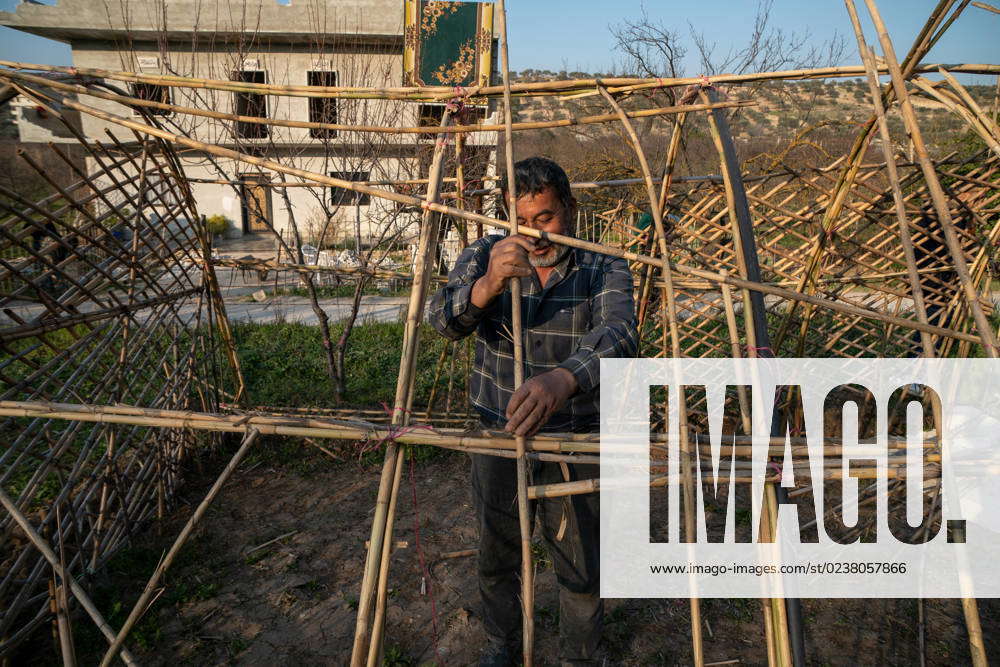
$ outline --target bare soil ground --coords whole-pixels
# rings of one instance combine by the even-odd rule
[[[336,464],[307,446],[283,454],[281,463],[271,456],[248,460],[229,481],[175,567],[165,576],[163,594],[135,632],[130,643],[148,665],[340,665],[348,663],[365,552],[381,465],[351,460]],[[440,665],[474,665],[484,640],[479,616],[474,557],[441,559],[441,554],[476,547],[466,456],[446,453],[405,468],[394,536],[409,545],[394,552],[387,615],[385,665],[433,664],[436,649]],[[804,600],[809,662],[816,665],[919,665],[916,600]],[[608,600],[605,637],[613,665],[691,665],[688,600]],[[706,662],[736,660],[745,665],[766,665],[759,601],[708,599],[702,601]],[[168,547],[215,477],[210,472],[194,477],[182,493],[185,501],[159,530],[153,528],[131,548],[150,555],[147,568],[127,567],[128,557],[112,563],[105,590],[120,601],[119,615],[126,614],[159,556]],[[969,653],[958,600],[927,601],[927,665],[969,664]],[[557,664],[557,586],[542,546],[537,547],[537,652],[539,665]],[[1000,656],[1000,605],[984,600],[979,603],[988,653]],[[417,514],[420,520],[419,550],[415,533]],[[264,440],[260,447],[279,447],[275,441]],[[262,548],[254,548],[282,536],[286,536]],[[51,663],[59,660],[53,646]]]

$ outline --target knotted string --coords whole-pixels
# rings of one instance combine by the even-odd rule
[[[454,115],[462,112],[465,107],[465,100],[467,95],[463,87],[459,86],[455,86],[455,96],[450,101],[446,103],[446,109]]]
[[[412,412],[404,408],[394,409],[390,408],[385,402],[381,402],[381,406],[390,419],[387,432],[385,436],[373,442],[372,436],[363,441],[359,449],[359,459],[369,452],[378,450],[402,436],[417,430],[424,430],[433,431],[432,426],[425,424],[415,424],[403,426],[392,424],[392,419],[396,413],[407,414]]]
[[[421,522],[415,482],[413,449],[411,449],[409,455],[411,496],[414,509],[414,522],[415,544],[419,562],[427,588],[427,593],[430,599],[432,616],[432,643],[434,650],[434,663],[439,666],[440,662],[438,647],[438,631],[436,601],[434,593],[434,587],[432,583],[430,573],[427,567],[421,544],[420,531]]]

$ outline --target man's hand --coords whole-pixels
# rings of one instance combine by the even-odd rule
[[[520,236],[509,236],[497,242],[492,248],[486,273],[475,282],[471,295],[471,301],[477,308],[484,308],[503,292],[510,278],[515,277],[529,277],[535,272],[528,259],[528,252],[535,248],[535,240]]]
[[[514,393],[507,406],[506,417],[508,421],[505,430],[519,436],[531,437],[545,424],[554,412],[560,409],[577,389],[577,382],[573,374],[563,368],[557,368],[526,380]]]

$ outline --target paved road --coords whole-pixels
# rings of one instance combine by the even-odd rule
[[[271,297],[261,303],[253,300],[252,295],[261,290],[271,295],[277,284],[272,280],[265,284],[259,283],[254,275],[244,275],[229,269],[218,269],[217,273],[230,322],[242,321],[267,322],[282,319],[286,321],[315,325],[318,321],[307,298],[288,296]],[[408,297],[364,296],[359,314],[359,321],[397,321],[405,312]],[[332,323],[349,317],[352,301],[350,297],[322,299],[320,304]],[[45,311],[42,305],[23,303],[23,305],[11,305],[7,307],[24,321],[31,322]],[[187,322],[194,318],[198,301],[192,297],[180,310],[181,318]],[[17,324],[0,310],[0,328]],[[87,303],[78,308],[84,313],[99,309],[93,303]],[[293,281],[278,283],[277,287],[290,288],[296,286]]]
[[[245,321],[264,322],[280,319],[290,322],[298,322],[314,325],[318,322],[309,300],[301,298],[278,297],[266,302],[260,303],[235,302],[227,301],[226,306],[227,314],[231,322]],[[360,321],[394,321],[401,318],[401,313],[405,312],[407,298],[403,297],[371,297],[363,297],[359,317]],[[319,303],[332,323],[346,318],[350,315],[351,300],[347,298],[324,300]]]
[[[285,296],[273,296],[262,302],[252,301],[252,295],[263,289],[268,295],[272,294],[276,286],[280,288],[291,288],[296,286],[296,279],[276,283],[273,279],[262,285],[255,276],[219,266],[217,274],[229,318],[232,322],[243,321],[265,322],[277,319],[313,325],[318,323],[309,300],[303,297]],[[364,296],[358,316],[360,320],[395,321],[405,312],[407,297]],[[348,297],[321,299],[320,304],[332,323],[347,318],[350,314],[352,299]]]

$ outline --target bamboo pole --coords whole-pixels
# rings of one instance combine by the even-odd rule
[[[76,77],[93,77],[117,81],[149,83],[174,87],[297,97],[330,97],[410,100],[415,101],[447,101],[455,96],[454,86],[408,87],[345,87],[293,86],[239,82],[170,75],[119,72],[97,68],[69,67],[1,60],[0,66],[16,70],[56,72]],[[764,81],[864,77],[865,71],[863,65],[830,67],[785,70],[757,73],[712,75],[708,77],[615,78],[565,80],[511,84],[511,93],[525,96],[562,95],[595,90],[600,81],[612,93],[626,93],[649,89],[683,87],[703,84],[706,80],[711,85],[751,83]],[[1000,74],[1000,64],[950,64],[944,66],[951,71],[979,74]],[[499,96],[505,94],[503,85],[467,87],[462,92],[468,98]],[[922,73],[935,71],[939,63],[914,67],[914,71]],[[880,64],[880,72],[886,69]]]
[[[877,31],[885,59],[900,106],[901,113],[924,176],[958,278],[987,355],[992,358],[997,358],[998,354],[996,337],[985,316],[967,268],[965,257],[958,239],[944,193],[923,141],[896,57],[892,43],[874,0],[864,0]],[[962,604],[968,631],[973,664],[978,667],[988,665],[982,634],[976,598],[963,597]]]
[[[656,202],[656,207],[660,210],[661,222],[670,192],[670,188],[675,180],[674,171],[676,160],[679,154],[681,134],[686,120],[686,114],[679,114],[675,118],[664,166],[663,176],[659,179],[654,179],[654,182],[659,181],[661,185],[659,196]],[[645,283],[641,292],[638,322],[638,329],[641,335],[647,314],[649,295],[651,288],[653,266],[648,266],[645,275]],[[628,179],[643,183],[645,179]],[[664,340],[666,337],[666,327],[664,327]]]
[[[202,273],[208,299],[210,311],[215,315],[216,323],[224,344],[227,359],[234,374],[237,386],[233,400],[238,403],[250,401],[246,387],[246,384],[234,337],[230,326],[223,295],[214,268],[208,232],[206,228],[200,230],[201,245],[203,257]]]
[[[784,599],[777,597],[770,599],[771,607],[771,620],[774,627],[773,632],[776,638],[777,664],[783,667],[791,667],[794,663],[791,641],[789,637],[789,612]],[[765,494],[764,511],[761,529],[766,533],[760,537],[762,542],[774,543],[777,529],[777,500],[775,490],[775,484],[781,484],[780,475],[775,475],[775,479],[770,483],[765,484],[764,489]]]
[[[255,258],[251,259],[231,258],[214,258],[210,260],[213,265],[249,271],[274,271],[328,273],[347,276],[367,276],[383,279],[400,279],[411,280],[413,275],[406,272],[375,269],[360,267],[338,267],[281,262],[271,259]],[[435,275],[430,278],[433,282],[444,282],[446,278]]]
[[[405,451],[400,447],[396,438],[391,438],[385,449],[384,462],[361,590],[351,663],[353,667],[377,662],[381,652],[381,640],[394,516],[395,500],[397,496]],[[420,238],[414,265],[414,282],[410,295],[392,418],[393,425],[407,424],[408,418],[407,406],[411,400],[412,380],[415,373],[420,324],[434,263],[433,259],[437,241],[439,219],[432,207],[437,198],[443,172],[442,165],[446,151],[446,135],[440,135],[436,144],[429,175],[429,184],[426,200],[422,203],[423,213]],[[441,127],[449,126],[451,114],[447,109],[442,117]],[[371,630],[368,619],[374,615]]]
[[[905,126],[910,137],[940,224],[953,265],[986,354],[993,359],[998,357],[997,339],[984,313],[975,287],[971,279],[946,198],[935,169],[931,161],[912,107],[899,64],[896,60],[893,46],[877,8],[872,0],[864,0],[877,30]]]
[[[731,290],[728,285],[722,285],[721,290],[725,316],[730,339],[730,347],[732,358],[739,360],[742,356],[740,349],[738,329]],[[771,601],[762,597],[761,602],[764,623],[768,665],[772,667],[778,664],[779,648],[772,615],[773,611]],[[737,392],[744,433],[752,433],[752,422],[750,405],[742,379],[738,377],[737,386]]]
[[[829,240],[837,225],[838,220],[857,177],[868,143],[878,118],[873,114],[863,126],[856,139],[830,196],[829,203],[824,213],[819,232],[814,240],[809,263],[802,275],[796,291],[811,293],[813,282],[818,274],[823,253]],[[939,0],[914,42],[903,63],[903,69],[907,77],[922,70],[919,63],[936,41],[935,31],[956,0]],[[790,307],[775,339],[776,348],[781,349],[788,328],[800,304],[796,301]],[[883,95],[883,104],[888,105],[893,99],[893,86],[887,85]],[[800,338],[812,315],[812,308],[807,305],[800,333]],[[956,19],[961,9],[950,19]],[[950,26],[950,21],[943,28]]]
[[[1000,156],[1000,142],[987,124],[989,119],[976,116],[971,109],[964,106],[945,92],[938,89],[933,83],[918,77],[913,80],[913,84],[921,90],[931,99],[936,101],[963,119],[984,141],[996,154]]]
[[[117,642],[115,632],[107,623],[88,595],[72,576],[67,573],[60,564],[58,558],[46,542],[40,536],[6,493],[0,485],[0,503],[7,511],[24,532],[28,539],[42,555],[56,573],[64,585],[68,585],[74,596],[108,640],[115,648],[115,652],[120,654],[124,662],[131,667],[138,664],[130,652],[121,642]]]
[[[542,498],[565,497],[599,492],[602,486],[597,478],[567,482],[560,482],[529,487],[529,498],[533,500]],[[824,481],[849,479],[853,478],[877,480],[881,478],[882,472],[877,468],[864,468],[854,469],[846,476],[835,462],[829,467],[824,468],[821,477]],[[749,473],[745,475],[719,475],[716,479],[721,483],[753,484],[755,480]],[[906,479],[906,468],[905,461],[901,461],[898,465],[887,468],[885,474],[888,479]],[[670,475],[650,477],[649,488],[660,488],[666,486]],[[773,489],[774,485],[782,483],[780,475],[773,473],[765,476],[762,480],[768,489]],[[790,643],[786,640],[778,642],[780,649],[787,657],[791,655]],[[776,627],[776,634],[787,634],[787,623]],[[764,503],[763,507],[770,511],[778,505],[774,500]],[[792,665],[790,659],[778,664]],[[768,601],[773,604],[773,600],[781,600],[781,597]]]
[[[101,660],[101,667],[108,666],[135,624],[146,611],[162,576],[171,565],[215,498],[248,452],[251,446],[260,434],[257,430],[251,429],[246,434],[241,445],[190,518],[150,578],[143,592],[133,607],[127,619]]]
[[[455,206],[460,209],[465,209],[467,205],[466,198],[466,185],[463,150],[467,137],[464,133],[460,133],[455,136],[455,175],[454,180],[456,185],[455,198]],[[456,220],[456,226],[458,229],[461,246],[460,250],[464,250],[469,244],[468,231],[468,227],[464,221],[460,223]]]
[[[769,664],[774,664],[783,667],[791,667],[793,663],[787,620],[785,601],[780,598],[761,599]],[[709,121],[712,138],[719,156],[725,187],[726,205],[734,247],[745,248],[742,229],[738,219],[735,187],[732,176],[728,170],[726,153],[717,119],[710,114]],[[748,357],[770,356],[761,354],[759,333],[766,339],[767,335],[766,327],[758,332],[759,320],[754,309],[754,296],[745,288],[742,293]],[[764,516],[761,520],[762,541],[770,540],[770,518],[775,500],[772,485],[765,482],[765,493],[763,503]],[[747,260],[748,252],[736,252],[738,270],[744,278],[749,277],[750,271]],[[735,310],[728,286],[723,286],[724,305],[728,300],[727,311]],[[736,339],[735,311],[730,324],[731,346]],[[741,406],[746,399],[745,392],[739,382]],[[740,357],[738,346],[735,350],[736,359]],[[702,97],[707,99],[707,95],[702,91]]]
[[[868,46],[864,37],[863,31],[853,0],[845,0],[848,11],[867,73],[867,78],[874,108],[878,123],[878,129],[898,222],[900,239],[903,248],[915,311],[919,320],[923,323],[928,323],[923,291],[918,270],[906,208],[894,155],[880,87],[878,82],[873,53]],[[925,356],[932,359],[935,355],[932,339],[926,331],[920,331],[920,337]]]
[[[662,195],[656,191],[648,161],[638,136],[628,117],[618,102],[604,87],[598,86],[599,91],[608,103],[616,112],[631,142],[643,173],[662,261],[661,268],[664,283],[662,291],[670,333],[671,355],[676,359],[682,356],[671,266],[662,215]],[[681,447],[685,454],[682,470],[682,480],[685,529],[685,534],[688,542],[696,542],[694,509],[695,491],[687,440],[688,421],[685,397],[681,394],[678,398]],[[696,667],[703,667],[704,655],[701,628],[700,606],[698,597],[692,594],[689,599],[691,618],[691,630],[693,659]]]
[[[236,123],[249,123],[257,125],[303,129],[316,129],[340,132],[375,133],[397,135],[415,135],[449,133],[490,133],[505,130],[505,125],[476,124],[472,125],[455,125],[447,128],[419,126],[411,127],[401,127],[374,125],[350,125],[233,114],[209,109],[202,109],[149,100],[98,90],[82,85],[64,83],[22,73],[0,70],[0,79],[7,77],[11,79],[49,88],[115,102],[131,107],[147,108],[186,115]],[[605,123],[615,119],[612,115],[573,117],[549,121],[526,122],[511,126],[513,131],[525,131]],[[678,105],[631,112],[632,117],[642,118],[704,110],[701,105],[686,106]],[[720,102],[721,108],[736,108],[756,105],[753,101]]]
[[[77,663],[68,600],[65,582],[56,587],[55,572],[53,572],[53,578],[50,583],[52,599],[55,607],[56,625],[61,657],[64,667],[74,667]],[[63,528],[60,506],[57,504],[55,508],[56,514],[56,534],[58,538],[59,556],[59,564],[64,572],[66,567],[65,554],[65,535]]]
[[[146,408],[124,405],[90,405],[33,401],[0,401],[0,416],[139,425],[157,428],[187,429],[246,434],[248,429],[256,429],[263,434],[353,440],[384,440],[394,432],[371,423],[284,415],[257,415],[247,414],[225,415],[190,411]],[[395,437],[400,443],[413,444],[468,446],[511,451],[517,450],[514,438],[503,432],[421,428]],[[596,434],[553,433],[526,438],[526,449],[535,452],[562,452],[599,453],[599,438]],[[793,454],[805,454],[805,437],[771,437],[769,441],[773,454],[783,454],[787,440]],[[723,445],[721,451],[723,455],[750,456],[752,452],[751,437],[736,436],[733,445]],[[824,451],[831,456],[841,456],[840,439],[828,438],[824,442]],[[905,437],[889,437],[888,444],[891,449],[905,449],[909,444]],[[923,448],[935,448],[939,446],[935,438],[923,442]],[[667,437],[653,434],[650,442],[665,443]]]
[[[943,68],[939,68],[938,72],[958,94],[968,107],[990,132],[996,137],[999,132],[995,121],[991,120],[988,114],[984,111],[965,87],[960,84],[957,80],[950,72]]]
[[[519,434],[516,438],[517,456],[517,501],[520,533],[521,557],[522,657],[525,667],[531,667],[534,663],[534,599],[533,564],[530,546],[532,529],[528,504],[528,477],[525,438]],[[519,232],[517,209],[517,192],[513,153],[513,114],[509,73],[509,51],[507,37],[507,22],[505,0],[499,0],[497,9],[499,24],[504,103],[505,155],[507,178],[507,206],[511,236],[517,236]],[[523,326],[522,321],[522,285],[519,277],[514,277],[509,280],[512,302],[511,314],[514,374],[514,391],[524,383]]]
[[[761,281],[758,255],[749,206],[730,132],[723,114],[709,112],[709,127],[718,152],[725,185],[731,232],[734,240],[738,267],[744,278]],[[772,617],[778,663],[789,667],[806,665],[801,607],[799,599],[780,597],[771,599]],[[752,356],[769,357],[777,356],[771,346],[763,298],[760,293],[743,290],[744,308],[744,322],[747,331],[748,351]],[[765,513],[777,513],[776,503],[787,501],[787,492],[781,487],[775,489],[773,484],[765,484]],[[711,89],[701,92],[703,99],[714,99],[716,93]],[[772,418],[772,435],[782,435],[774,431],[779,420]]]

